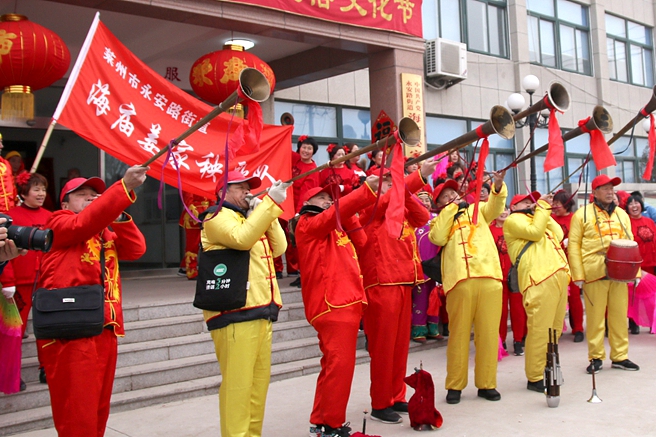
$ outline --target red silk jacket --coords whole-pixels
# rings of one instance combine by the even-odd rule
[[[45,227],[53,230],[53,244],[51,250],[42,257],[40,287],[49,289],[96,284],[100,283],[100,245],[103,241],[105,253],[105,326],[112,326],[116,336],[124,336],[121,287],[118,260],[136,260],[146,252],[146,243],[142,234],[129,216],[127,221],[114,221],[124,210],[136,200],[134,193],[128,194],[121,180],[112,185],[99,197],[78,214],[68,210],[55,211]],[[111,224],[112,230],[108,229]]]
[[[347,234],[337,230],[335,207],[333,206],[319,214],[305,213],[301,215],[295,229],[295,238],[298,249],[299,261],[303,276],[302,296],[307,320],[312,324],[316,318],[336,308],[344,307],[362,302],[366,304],[366,300],[356,248],[360,250],[365,245],[366,235],[362,229]],[[360,224],[354,214],[364,205],[373,204],[377,197],[366,183],[364,185],[339,200],[339,211],[343,227],[352,230],[358,228]]]
[[[365,289],[378,285],[412,285],[425,282],[415,234],[415,228],[423,226],[429,221],[429,213],[423,205],[409,193],[415,193],[426,184],[418,170],[405,178],[406,190],[405,214],[402,234],[400,238],[396,239],[389,237],[385,222],[385,213],[389,204],[391,192],[386,193],[380,200],[376,208],[374,217],[373,205],[369,207],[361,214],[360,221],[363,225],[367,234],[367,244],[360,254]]]

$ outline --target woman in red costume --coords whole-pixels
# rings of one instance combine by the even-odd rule
[[[302,135],[298,140],[296,152],[292,151],[292,178],[312,170],[317,167],[313,157],[318,150],[318,144],[315,139],[306,135]],[[293,182],[293,189],[295,212],[298,213],[302,206],[303,195],[312,188],[319,186],[319,173],[316,172]]]
[[[12,217],[14,225],[42,228],[53,213],[41,207],[45,201],[48,182],[45,177],[39,174],[22,173],[17,179],[16,183],[20,195],[23,200],[22,204],[9,210],[7,214]],[[23,335],[25,332],[28,316],[32,303],[32,295],[38,274],[42,252],[31,250],[26,255],[13,259],[11,263],[13,268],[17,291],[15,298],[23,323]]]
[[[359,178],[355,175],[354,171],[345,164],[345,161],[320,171],[319,178],[320,186],[324,187],[330,184],[334,184],[339,186],[340,192],[343,195],[350,193],[359,182]],[[329,144],[327,149],[330,161],[338,159],[346,155],[345,147],[334,144]]]
[[[552,209],[552,216],[557,223],[561,226],[564,234],[562,244],[563,249],[567,254],[568,236],[572,215],[573,201],[570,194],[564,190],[560,190],[554,194]],[[584,340],[583,327],[583,305],[581,299],[581,290],[572,281],[569,285],[568,301],[570,326],[574,335],[574,342],[581,342]]]
[[[379,174],[383,159],[384,154],[383,150],[375,150],[371,152],[370,159],[371,160],[369,168],[366,172],[367,175],[375,174]]]

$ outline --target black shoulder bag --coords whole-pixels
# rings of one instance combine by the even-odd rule
[[[250,263],[250,251],[245,251],[233,249],[224,249],[204,251],[201,244],[198,259],[198,274],[196,282],[196,291],[193,306],[200,309],[212,311],[227,311],[242,308],[246,303],[249,284],[248,280]],[[211,208],[205,212],[210,212]]]
[[[440,247],[438,253],[434,257],[427,260],[421,261],[422,269],[425,275],[438,283],[442,284],[442,276],[441,263],[442,253],[445,247]],[[460,209],[454,216],[454,222],[459,216],[463,214],[466,209]]]
[[[101,239],[100,261],[101,269],[100,284],[84,285],[73,287],[53,289],[38,288],[33,295],[33,309],[32,307],[34,332],[36,339],[75,339],[100,335],[103,330],[105,319],[104,309],[105,295],[104,279],[105,275],[105,261],[104,244]]]
[[[523,248],[520,252],[515,262],[509,270],[507,279],[507,283],[510,292],[514,293],[518,293],[520,292],[518,280],[518,267],[522,256],[526,251],[534,242],[530,240]]]

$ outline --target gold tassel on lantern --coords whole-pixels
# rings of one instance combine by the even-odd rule
[[[1,103],[1,117],[3,120],[18,121],[30,120],[34,119],[34,97],[29,86],[24,86],[17,85],[13,86],[5,87]]]
[[[243,105],[239,103],[229,108],[226,112],[229,114],[233,114],[233,112],[236,117],[243,119],[244,117],[244,112]]]

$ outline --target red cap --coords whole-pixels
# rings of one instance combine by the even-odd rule
[[[456,181],[453,179],[449,179],[446,181],[438,185],[433,192],[433,200],[437,203],[439,197],[443,190],[447,188],[451,188],[457,192],[459,188],[460,184]]]
[[[308,201],[313,197],[317,195],[322,192],[328,193],[332,198],[334,197],[333,190],[335,188],[339,189],[333,184],[329,184],[324,187],[314,187],[305,192],[302,197],[301,202],[302,204]]]
[[[541,195],[538,191],[535,191],[528,194],[518,194],[513,197],[510,203],[510,206],[513,206],[522,201],[527,199],[531,200],[532,203],[535,203],[540,199]]]
[[[228,178],[228,184],[232,184],[246,182],[249,184],[250,189],[258,188],[261,184],[261,179],[254,176],[249,178],[249,177],[244,176],[241,172],[234,170],[228,172],[227,176]],[[217,183],[215,191],[218,194],[224,183],[225,177],[224,175],[221,175]]]
[[[84,186],[87,186],[95,190],[98,194],[102,194],[105,190],[106,186],[103,180],[98,177],[84,178],[80,177],[69,180],[64,186],[61,191],[60,196],[60,202],[63,202],[64,197],[68,194],[71,193]]]
[[[611,183],[614,187],[618,185],[622,182],[620,178],[616,177],[611,179],[608,175],[604,174],[603,174],[594,178],[592,182],[592,189],[594,190],[601,186]]]

